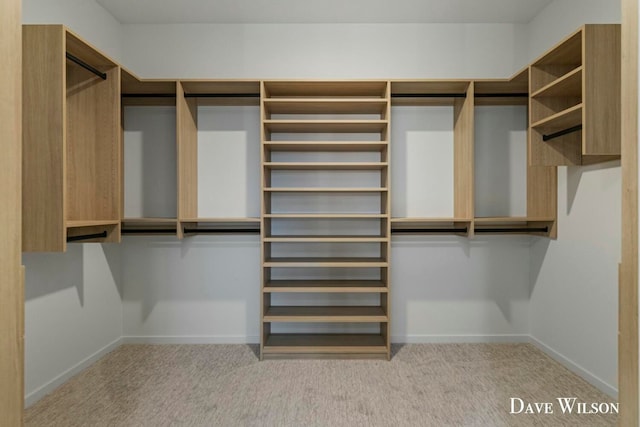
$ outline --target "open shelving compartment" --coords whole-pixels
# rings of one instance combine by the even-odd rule
[[[176,117],[176,80],[142,80],[129,71],[122,69],[121,79],[123,162],[123,174],[122,235],[177,235],[177,170]]]
[[[98,51],[62,25],[24,25],[23,30],[23,121],[23,251],[38,251],[65,252],[67,242],[120,242],[120,174],[121,160],[119,127],[120,113],[120,70],[118,64]]]
[[[208,188],[207,184],[203,184],[199,178],[199,171],[203,172],[203,165],[208,168],[209,164],[204,162],[206,153],[199,151],[199,108],[220,107],[226,110],[249,107],[258,109],[260,99],[260,83],[255,80],[183,80],[177,82],[177,131],[178,155],[178,238],[196,234],[216,234],[259,233],[260,219],[256,217],[223,215],[219,216],[203,215],[200,208],[203,191]],[[232,195],[225,198],[217,197],[219,204],[229,204],[232,200]],[[255,140],[256,148],[259,143],[257,134],[260,120],[256,116],[256,131]],[[256,149],[255,168],[259,166],[258,153]],[[223,183],[215,183],[219,186]]]
[[[531,64],[530,69],[530,135],[529,148],[531,165],[582,165],[618,159],[620,154],[620,26],[616,24],[592,24],[583,26]]]
[[[453,160],[452,169],[453,212],[451,217],[410,217],[404,216],[391,218],[392,233],[397,234],[454,234],[464,236],[473,236],[473,201],[473,83],[468,80],[401,80],[391,82],[392,107],[444,107],[451,109],[452,119],[453,142],[452,153]],[[422,183],[422,186],[431,185],[439,188],[433,190],[440,193],[443,189],[442,184],[438,183]],[[399,120],[394,120],[394,132],[399,131]],[[393,149],[397,149],[399,142],[397,138]],[[425,190],[424,197],[428,197],[430,192]]]
[[[528,158],[529,154],[527,144],[527,111],[529,88],[529,73],[527,68],[514,75],[511,79],[489,80],[479,80],[475,82],[476,127],[475,132],[475,166],[476,170],[474,202],[477,216],[474,220],[474,232],[479,235],[488,234],[523,234],[556,238],[557,196],[557,168],[549,166],[532,166]],[[509,188],[500,190],[497,186],[501,183],[509,183]],[[482,216],[487,211],[492,215]],[[503,170],[508,166],[512,170]]]
[[[389,211],[389,84],[385,81],[267,81],[262,83],[261,117],[262,121],[262,217],[261,358],[302,357],[328,357],[389,358],[389,250],[390,234]]]

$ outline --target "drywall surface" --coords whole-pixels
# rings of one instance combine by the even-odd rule
[[[535,239],[531,249],[531,335],[541,347],[608,393],[615,394],[617,385],[617,347],[618,285],[617,266],[620,261],[621,229],[621,179],[619,161],[598,166],[560,167],[558,177],[558,240],[552,241]],[[556,0],[544,9],[530,24],[530,51],[532,58],[541,54],[584,23],[599,23],[620,22],[620,5],[618,1],[570,0]]]
[[[117,345],[122,335],[122,309],[120,275],[120,248],[114,244],[70,244],[65,254],[23,254],[23,262],[26,268],[25,299],[25,387],[28,406],[69,378],[80,369],[84,368],[98,356]]]
[[[117,61],[123,61],[122,44],[123,40],[120,23],[108,12],[93,0],[23,0],[23,24],[64,24],[87,41]]]
[[[123,25],[124,47],[124,62],[135,72],[145,77],[202,78],[442,78],[507,77],[514,72],[516,55],[520,56],[525,47],[522,43],[526,24],[509,24],[175,24],[171,25]]]

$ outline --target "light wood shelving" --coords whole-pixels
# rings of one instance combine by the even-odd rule
[[[531,165],[574,165],[589,164],[617,159],[620,155],[620,26],[616,24],[589,24],[583,26],[531,64],[530,68],[529,145]]]
[[[533,166],[529,160],[530,153],[527,149],[527,158],[522,160],[523,167],[527,169],[526,184],[526,217],[475,217],[472,222],[473,234],[525,234],[543,236],[553,238],[557,236],[556,226],[557,206],[557,168],[548,166]],[[529,68],[517,73],[511,80],[486,80],[475,83],[475,105],[481,108],[495,106],[511,106],[528,105],[529,93]],[[571,121],[579,107],[572,107],[568,110],[530,126],[537,129],[566,126]],[[558,82],[550,82],[538,89],[536,93],[546,96],[550,93],[568,93],[575,84],[574,77],[568,76]],[[580,76],[574,69],[570,74]],[[573,62],[575,58],[569,58],[568,62]],[[487,96],[492,92],[496,97]]]
[[[24,25],[23,33],[23,250],[27,252],[62,252],[66,250],[67,240],[81,241],[120,242],[121,160],[119,125],[120,117],[120,67],[62,25]]]
[[[262,82],[262,218],[261,229],[262,251],[262,312],[261,357],[303,356],[326,357],[389,357],[389,255],[390,233],[389,210],[389,162],[388,151],[390,104],[389,82],[359,81],[281,82]],[[280,193],[294,195],[321,194],[330,197],[337,194],[377,194],[380,199],[380,211],[373,213],[273,212],[273,198]],[[272,185],[273,175],[282,171],[319,172],[346,171],[376,173],[381,176],[377,186],[291,187]],[[273,224],[277,221],[303,220],[310,225],[320,221],[379,221],[379,235],[345,235],[326,232],[309,235],[274,235]],[[331,294],[378,294],[379,306],[287,306],[272,303],[272,295],[286,296],[295,293]],[[277,248],[301,243],[317,248],[328,244],[334,247],[352,244],[376,245],[379,249],[380,257],[334,256],[321,257],[299,256],[273,256]],[[272,331],[272,324],[282,323],[378,323],[378,332],[371,334],[282,334]],[[379,152],[380,161],[283,162],[271,159],[276,152],[332,152]],[[285,279],[275,278],[282,269],[294,270],[309,269],[352,271],[365,268],[377,271],[378,279],[372,280]],[[315,140],[281,141],[273,136],[282,132],[302,135],[344,133],[367,134],[367,140]],[[371,134],[378,134],[379,141],[370,141]],[[321,115],[329,115],[334,118],[327,119]]]

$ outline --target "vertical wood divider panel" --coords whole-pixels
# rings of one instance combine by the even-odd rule
[[[465,98],[457,98],[454,102],[454,217],[472,220],[474,217],[474,83],[470,82],[467,89]],[[473,224],[471,223],[468,233],[469,237],[473,237]]]
[[[23,285],[24,271],[21,267],[21,174],[22,94],[22,53],[21,4],[20,0],[8,0],[0,3],[0,54],[2,58],[0,65],[0,130],[3,152],[0,158],[0,199],[4,205],[0,212],[0,270],[3,274],[0,283],[0,324],[2,329],[0,335],[0,423],[9,426],[21,426],[23,422],[24,390],[24,293]],[[43,78],[41,73],[29,76],[35,79]],[[34,39],[26,41],[31,45]],[[60,43],[60,39],[51,43]]]
[[[22,46],[24,54],[22,58],[23,74],[22,86],[23,110],[22,120],[23,126],[23,161],[22,176],[23,198],[22,222],[24,251],[55,251],[60,252],[65,250],[66,216],[65,208],[66,188],[66,115],[65,98],[66,88],[65,43],[65,33],[62,26],[24,26],[22,32]]]
[[[640,419],[639,413],[638,322],[638,47],[638,0],[622,0],[622,25],[621,29],[622,57],[621,82],[622,86],[621,99],[621,155],[622,177],[622,257],[620,272],[619,303],[618,372],[619,401],[620,405],[619,426],[638,426]]]
[[[185,98],[183,84],[178,80],[176,91],[177,136],[178,162],[178,193],[177,197],[178,203],[178,238],[183,238],[183,228],[181,221],[186,218],[194,218],[198,217],[197,196],[198,192],[197,173],[197,147],[198,143],[197,132],[197,98]]]
[[[620,26],[616,24],[600,25],[585,25],[582,57],[584,69],[583,88],[583,121],[584,131],[588,138],[582,138],[582,153],[586,155],[620,155],[620,139],[621,125],[620,112],[621,106],[620,97],[621,93],[620,82],[621,65],[620,52],[621,43],[620,36]]]

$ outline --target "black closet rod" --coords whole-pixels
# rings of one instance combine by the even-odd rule
[[[409,233],[413,234],[428,233],[467,233],[467,227],[463,228],[426,228],[404,229],[398,229],[392,230],[392,233]]]
[[[547,135],[545,134],[544,133],[542,137],[543,141],[548,141],[550,140],[564,135],[582,130],[582,124],[575,126]]]
[[[66,54],[66,58],[82,67],[98,76],[104,80],[108,79],[107,78],[107,74],[97,69],[71,54],[67,52]]]
[[[466,98],[466,93],[401,93],[399,94],[391,94],[391,98]]]
[[[100,233],[82,235],[74,236],[68,236],[67,238],[67,242],[73,242],[85,240],[89,240],[99,238],[106,238],[107,236],[107,232],[105,231]]]
[[[475,231],[477,233],[528,233],[535,232],[548,233],[548,227],[531,228],[523,227],[521,228],[476,228]]]
[[[185,93],[184,96],[186,98],[260,98],[260,93]]]

